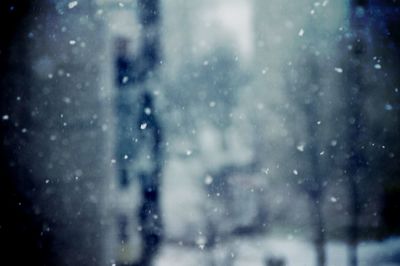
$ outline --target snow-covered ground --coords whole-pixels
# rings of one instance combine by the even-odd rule
[[[278,257],[284,258],[286,262],[286,266],[311,266],[315,265],[315,254],[311,243],[301,239],[288,239],[277,237],[259,237],[257,238],[244,238],[231,241],[214,250],[210,250],[193,247],[182,246],[171,244],[166,244],[161,251],[155,264],[157,266],[199,266],[203,265],[230,266],[265,266],[265,258]],[[400,266],[400,238],[395,239],[390,239],[380,242],[364,242],[359,245],[359,266]],[[327,266],[343,266],[347,265],[347,250],[345,242],[328,242],[327,249]]]

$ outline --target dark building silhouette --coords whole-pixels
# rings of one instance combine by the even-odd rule
[[[160,181],[162,169],[162,128],[156,116],[157,112],[151,92],[152,88],[147,88],[147,81],[152,78],[160,61],[159,32],[159,6],[158,1],[139,1],[139,22],[144,27],[138,56],[129,55],[129,40],[119,37],[116,42],[116,84],[118,88],[117,99],[117,113],[118,119],[117,132],[117,148],[116,153],[119,175],[119,182],[122,189],[129,187],[131,178],[139,178],[141,201],[137,215],[140,228],[139,232],[141,240],[141,252],[136,263],[143,266],[150,265],[159,248],[163,235],[160,205]],[[127,221],[121,225],[119,220],[120,230],[125,229]]]

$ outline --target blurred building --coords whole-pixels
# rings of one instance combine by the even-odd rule
[[[158,1],[125,1],[117,3],[113,1],[97,1],[98,7],[101,12],[101,19],[105,25],[104,33],[105,37],[107,61],[107,81],[108,91],[113,104],[112,113],[115,118],[114,124],[113,155],[112,163],[115,165],[116,175],[110,182],[110,193],[107,198],[106,210],[108,218],[109,229],[106,237],[107,257],[119,265],[148,265],[151,261],[158,248],[162,235],[162,227],[159,203],[159,187],[161,175],[161,153],[162,129],[157,117],[156,102],[155,98],[159,92],[159,85],[156,69],[160,63],[159,22]]]

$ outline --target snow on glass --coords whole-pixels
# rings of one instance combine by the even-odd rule
[[[160,222],[162,247],[151,265],[171,265],[174,258],[182,256],[182,265],[196,265],[199,260],[208,265],[275,265],[267,260],[279,252],[289,265],[294,261],[307,260],[301,265],[313,265],[313,256],[322,249],[313,249],[312,234],[318,234],[331,247],[331,227],[345,235],[350,225],[352,196],[348,185],[354,180],[360,204],[378,201],[390,184],[398,150],[396,142],[398,103],[397,77],[392,74],[397,63],[384,57],[391,52],[376,47],[385,45],[383,41],[376,45],[373,31],[352,28],[375,24],[361,21],[352,24],[351,5],[338,1],[245,1],[162,1],[162,9],[140,14],[143,5],[154,1],[99,1],[59,1],[61,18],[51,16],[58,27],[32,27],[26,34],[34,44],[32,48],[33,88],[37,88],[26,101],[24,94],[15,101],[18,90],[7,99],[19,108],[2,110],[1,124],[14,130],[13,137],[3,142],[18,151],[25,142],[32,143],[21,161],[38,160],[43,163],[23,168],[40,174],[38,190],[51,195],[60,194],[60,203],[83,216],[92,211],[76,204],[86,200],[95,204],[99,195],[91,195],[97,191],[104,194],[104,204],[89,205],[97,213],[106,213],[110,239],[98,239],[108,244],[110,256],[104,265],[135,264],[131,261],[119,263],[118,259],[132,260],[149,228]],[[150,213],[147,225],[139,215],[152,210],[140,208],[145,196],[157,197],[140,187],[147,183],[158,189],[160,213]],[[379,215],[382,201],[362,208],[365,224],[374,228],[383,220]],[[340,257],[339,265],[343,265],[347,239],[338,237],[335,243],[340,251],[327,248],[328,258]],[[373,171],[367,175],[365,169],[349,169],[352,153],[358,158],[375,159],[364,163]],[[356,19],[370,20],[374,13],[358,8]],[[353,30],[361,33],[358,40],[365,49],[356,53]],[[154,39],[161,55],[147,50]],[[124,69],[118,69],[118,56],[126,56]],[[43,44],[49,51],[37,48],[42,38],[52,38]],[[140,97],[146,93],[152,97],[147,106]],[[47,25],[48,20],[38,18],[34,25]],[[87,166],[79,175],[76,171],[77,165]],[[195,262],[186,264],[186,252]],[[26,108],[28,119],[18,116]],[[368,192],[374,189],[375,184],[381,195]],[[148,145],[147,141],[159,142],[160,146]],[[21,160],[9,160],[11,167]],[[360,176],[355,177],[348,175],[355,170]],[[142,68],[155,67],[146,74]],[[365,80],[365,88],[355,82]],[[309,255],[299,256],[293,249]],[[380,177],[379,183],[368,175]],[[158,28],[156,19],[160,19],[162,27]]]
[[[78,5],[78,1],[72,1],[68,3],[68,8],[71,9],[72,9]]]
[[[140,125],[140,129],[143,130],[147,128],[147,123],[143,123]]]

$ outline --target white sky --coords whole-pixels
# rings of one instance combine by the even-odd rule
[[[194,21],[192,30],[193,44],[199,48],[208,49],[220,41],[224,42],[228,41],[243,59],[247,59],[251,58],[253,47],[253,22],[252,1],[246,0],[203,0],[197,4],[193,4],[193,9],[188,9],[189,15]],[[106,2],[110,0],[97,0],[101,8],[109,9],[107,24],[111,31],[116,35],[131,36],[132,39],[136,39],[139,33],[134,10],[128,7],[129,5],[122,7],[115,5],[111,6],[100,2]],[[132,0],[120,1],[126,3]],[[198,10],[195,6],[200,7]]]
[[[237,47],[243,56],[248,57],[251,55],[252,51],[253,36],[252,19],[252,10],[251,1],[241,0],[220,0],[218,1],[213,1],[205,11],[203,15],[203,19],[212,26],[224,31],[223,35],[228,35],[230,39],[234,41]],[[202,34],[207,34],[207,32],[203,32]]]

